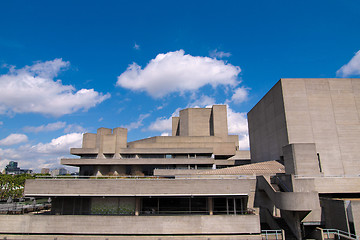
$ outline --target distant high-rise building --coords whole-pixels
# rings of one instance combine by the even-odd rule
[[[5,174],[17,175],[19,174],[28,173],[32,173],[32,170],[26,169],[20,169],[18,166],[18,162],[12,161],[11,160],[7,166],[6,164],[5,170]]]

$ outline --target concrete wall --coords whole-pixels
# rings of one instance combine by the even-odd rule
[[[356,235],[360,235],[360,201],[358,200],[352,200],[351,202],[352,218],[354,226],[354,228]]]
[[[45,215],[41,216],[33,215],[1,215],[0,233],[13,233],[32,234],[36,233],[51,234],[155,234],[227,234],[252,233],[260,233],[259,215],[239,215],[217,216],[118,216],[101,216],[61,215],[53,216]]]
[[[319,162],[317,156],[316,147],[314,143],[298,143],[296,144],[290,144],[283,147],[284,161],[285,169],[286,173],[304,176],[306,175],[315,176],[320,176],[320,169]]]
[[[360,171],[360,167],[358,154],[360,133],[360,79],[281,79],[248,114],[250,142],[252,159],[256,162],[277,159],[283,156],[282,147],[288,144],[303,143],[315,143],[317,153],[319,153],[322,169],[325,176],[342,175],[357,175]]]
[[[226,138],[228,134],[227,115],[226,105],[215,105],[211,108],[190,108],[182,110],[179,112],[180,118],[175,117],[173,118],[172,127],[173,128],[172,133],[173,136],[217,136],[221,137]]]
[[[163,196],[161,195],[170,196],[213,195],[247,195],[251,192],[255,191],[256,179],[152,179],[68,179],[64,180],[56,179],[46,179],[42,180],[36,179],[27,179],[25,186],[25,196]]]
[[[346,232],[350,232],[348,221],[348,218],[344,201],[342,200],[329,199],[321,198],[320,201],[323,216],[322,217],[325,221],[325,228],[330,229],[338,229]]]
[[[257,162],[273,160],[279,160],[281,155],[283,157],[282,147],[288,144],[288,139],[286,126],[284,104],[283,99],[281,82],[279,81],[256,105],[248,114],[248,122],[251,158],[252,162]]]

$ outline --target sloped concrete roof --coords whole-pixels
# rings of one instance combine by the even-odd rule
[[[265,161],[267,162],[262,162],[244,165],[238,166],[219,169],[206,171],[207,172],[203,172],[200,174],[209,175],[268,175],[278,173],[285,173],[285,166],[276,161]]]

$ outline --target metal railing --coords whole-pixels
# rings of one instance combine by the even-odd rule
[[[279,176],[275,176],[275,177],[281,185],[283,188],[284,189],[288,192],[292,192],[288,187],[283,181],[280,177],[279,179]]]
[[[360,236],[358,236],[354,234],[340,230],[336,229],[323,229],[324,239],[341,239],[343,238],[355,240],[359,240],[360,238]]]
[[[263,230],[261,231],[262,237],[262,239],[268,240],[272,239],[281,240],[283,239],[283,234],[282,230]]]

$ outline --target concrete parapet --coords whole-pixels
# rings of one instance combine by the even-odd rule
[[[195,196],[240,195],[248,195],[255,190],[256,179],[93,179],[27,179],[25,186],[25,196]]]
[[[207,215],[175,216],[97,216],[75,215],[44,215],[40,216],[34,215],[1,215],[0,220],[2,223],[0,226],[0,233],[29,234],[99,234],[113,235],[115,234],[140,235],[148,234],[153,235],[200,234],[260,234],[259,215],[215,215],[211,216]]]

